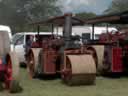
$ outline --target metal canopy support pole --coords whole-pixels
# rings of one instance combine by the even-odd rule
[[[53,33],[54,31],[54,24],[50,25],[52,26],[52,37],[54,37]]]
[[[37,33],[38,31],[37,37],[38,35],[37,39],[39,42],[39,37],[40,29],[40,25],[38,25],[37,28]]]
[[[38,24],[37,28],[38,36],[40,31],[40,26]]]
[[[59,30],[57,25],[56,29],[57,31],[57,37],[60,35],[58,34],[59,32],[58,33]]]
[[[107,35],[107,39],[109,42],[109,35],[108,24],[106,24],[106,29]]]
[[[94,33],[95,29],[94,31],[95,24],[92,24],[92,40],[94,40]]]
[[[108,24],[106,24],[106,32],[108,33],[109,32],[108,28]]]

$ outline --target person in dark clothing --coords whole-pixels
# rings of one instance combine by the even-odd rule
[[[33,41],[34,37],[30,35],[29,35],[26,40],[25,51],[26,55],[28,53],[30,48],[31,48]]]

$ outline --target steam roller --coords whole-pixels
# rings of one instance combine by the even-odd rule
[[[65,55],[64,66],[62,77],[63,80],[66,84],[71,85],[90,85],[95,83],[96,75],[96,66],[95,61],[92,56],[93,55],[87,54],[68,54],[70,55]]]
[[[21,87],[19,83],[19,61],[17,56],[15,52],[13,51],[12,53],[10,50],[10,44],[9,37],[7,33],[8,32],[0,32],[0,88],[1,90],[5,89],[9,90],[9,92],[15,93],[21,91],[22,88]]]
[[[73,17],[72,14],[68,13],[63,16],[59,16],[54,18],[51,18],[41,23],[44,24],[42,25],[47,24],[58,25],[63,27],[63,36],[58,38],[55,38],[57,37],[53,35],[52,38],[43,39],[42,37],[39,38],[40,34],[37,38],[37,40],[40,40],[40,42],[34,42],[34,43],[39,46],[35,46],[32,43],[31,50],[28,54],[27,63],[28,61],[28,69],[31,76],[32,77],[34,76],[37,67],[37,73],[40,73],[43,75],[47,75],[49,76],[59,74],[62,76],[62,79],[66,84],[71,85],[90,85],[95,83],[96,75],[96,60],[94,55],[95,51],[86,49],[83,45],[75,41],[79,41],[77,37],[73,36],[72,35],[72,26],[78,25],[82,25],[85,23],[83,22],[77,18]],[[37,24],[39,27],[40,23],[35,23],[34,23],[35,25]],[[54,32],[54,31],[55,30],[51,31]],[[41,51],[40,49],[41,47]]]

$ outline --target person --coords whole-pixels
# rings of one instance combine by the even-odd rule
[[[34,37],[31,35],[29,35],[26,40],[28,41],[26,41],[25,50],[26,55],[29,51],[29,50],[32,46],[33,40],[34,42]]]

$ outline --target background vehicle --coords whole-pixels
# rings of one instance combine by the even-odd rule
[[[0,25],[0,32],[6,32],[9,36],[9,40],[10,50],[13,51],[13,44],[11,43],[12,41],[12,35],[10,27],[5,25]]]
[[[84,39],[88,40],[91,39],[92,39],[92,26],[86,26],[88,25],[84,26],[86,25],[82,26],[73,26],[72,29],[72,35],[78,35]],[[99,26],[95,26],[94,31],[95,31],[94,38],[95,39],[99,39],[100,34],[105,33],[106,33],[106,27],[102,26],[104,27]],[[61,27],[57,27],[59,28],[54,28],[54,31],[57,32],[57,31],[62,33],[60,34],[62,35],[63,28]],[[118,30],[114,27],[110,27],[109,26],[108,31],[111,32],[113,31],[114,32]]]
[[[19,61],[17,56],[15,52],[16,51],[11,50],[11,28],[10,30],[9,26],[0,25],[0,88],[5,88],[7,89],[11,92],[16,92],[20,91],[21,88],[19,84],[19,78],[18,80],[19,72]],[[4,87],[3,85],[4,83]]]
[[[25,56],[24,58],[25,54],[25,48],[27,40],[27,39],[29,36],[33,36],[33,40],[35,41],[37,37],[38,33],[37,35],[37,32],[22,32],[14,34],[12,40],[14,47],[14,49],[16,52],[20,61],[20,63],[25,63]],[[40,32],[40,35],[44,36],[43,37],[43,38],[48,37],[49,37],[53,34],[50,32]]]
[[[7,32],[9,36],[10,41],[12,39],[12,35],[10,27],[5,25],[0,25],[0,32]]]
[[[100,16],[93,18],[90,19],[85,21],[87,25],[88,24],[92,24],[93,26],[93,40],[90,40],[90,42],[88,42],[89,45],[94,47],[93,48],[96,50],[95,56],[97,56],[97,71],[98,71],[102,74],[107,74],[111,75],[112,74],[119,75],[123,73],[128,74],[128,63],[127,65],[128,59],[127,60],[128,56],[128,32],[127,30],[119,31],[114,32],[116,33],[109,32],[108,27],[109,27],[108,24],[121,24],[123,27],[123,24],[128,24],[128,13],[127,11],[125,12],[115,14]],[[94,33],[95,35],[94,27],[95,27],[94,25],[101,23],[107,23],[106,31],[107,32],[100,35],[98,40],[94,40]],[[85,45],[87,45],[86,42]]]

